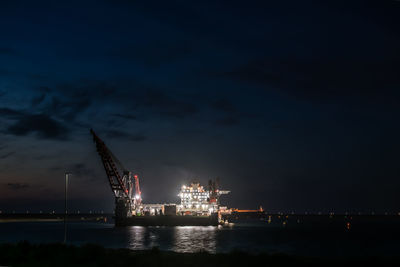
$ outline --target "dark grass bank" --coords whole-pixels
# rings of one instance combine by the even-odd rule
[[[154,266],[197,266],[201,267],[212,266],[309,266],[400,266],[400,258],[395,259],[381,258],[349,259],[327,259],[300,257],[281,254],[269,254],[265,253],[257,254],[251,254],[235,251],[230,253],[216,254],[209,254],[205,252],[191,253],[180,253],[161,251],[156,248],[150,250],[140,251],[134,251],[127,249],[112,249],[90,244],[79,247],[70,245],[58,244],[42,244],[36,245],[25,242],[21,242],[16,244],[0,244],[0,266],[145,266],[149,267]]]

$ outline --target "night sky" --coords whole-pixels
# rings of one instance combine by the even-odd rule
[[[71,210],[113,211],[114,198],[88,129],[93,128],[125,166],[140,176],[143,201],[149,203],[178,201],[177,195],[181,185],[195,179],[205,184],[209,179],[219,177],[223,189],[232,190],[231,194],[222,198],[222,202],[231,207],[258,208],[260,204],[268,211],[323,211],[397,212],[400,201],[400,128],[399,124],[400,68],[400,1],[348,1],[344,2],[264,1],[109,1],[0,1],[0,211],[63,211],[64,171],[72,172],[70,187]]]

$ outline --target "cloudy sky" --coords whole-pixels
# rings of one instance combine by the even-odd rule
[[[88,129],[93,128],[125,166],[140,176],[143,200],[148,203],[176,201],[180,185],[195,179],[205,183],[211,178],[220,177],[222,188],[233,191],[221,201],[231,207],[256,208],[260,205],[270,211],[398,211],[400,183],[399,159],[400,143],[399,109],[400,83],[400,1],[354,1],[350,3],[318,1],[157,1],[0,1],[0,210],[61,210],[63,201],[63,176],[65,171],[72,172],[70,194],[72,209],[113,211],[113,196]]]

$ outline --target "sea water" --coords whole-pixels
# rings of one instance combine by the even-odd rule
[[[243,221],[225,226],[188,226],[166,227],[146,227],[138,226],[116,227],[111,223],[97,222],[68,222],[67,227],[67,243],[77,245],[92,243],[111,248],[127,248],[135,250],[151,249],[156,247],[162,250],[191,253],[200,251],[212,253],[228,253],[232,251],[242,251],[250,253],[282,253],[296,255],[335,258],[347,257],[396,256],[400,255],[400,220],[386,220],[383,215],[380,219],[352,220],[348,218],[331,220],[327,218],[310,220],[294,217],[286,219],[254,220]],[[64,238],[64,222],[15,222],[11,223],[0,223],[0,243],[12,243],[26,240],[32,243],[47,243],[62,242]]]

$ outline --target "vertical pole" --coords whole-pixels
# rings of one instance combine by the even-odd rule
[[[64,222],[64,244],[66,243],[67,237],[67,199],[68,183],[69,173],[65,173],[65,205]]]

